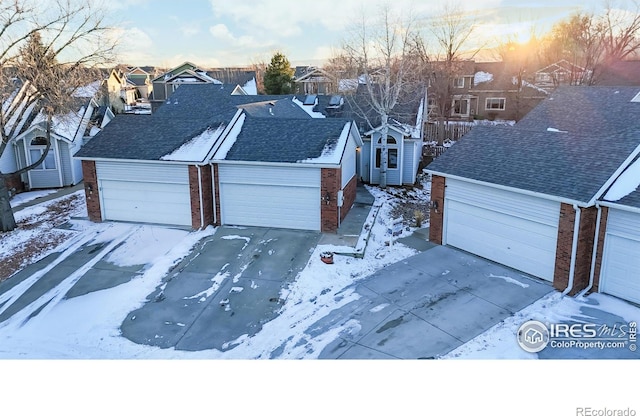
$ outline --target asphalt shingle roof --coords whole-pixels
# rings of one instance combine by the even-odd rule
[[[640,208],[640,190],[635,190],[635,191],[615,202],[617,204],[624,205],[637,208]]]
[[[307,114],[290,100],[294,96],[259,96],[231,95],[232,86],[216,84],[201,84],[197,85],[182,85],[152,116],[119,115],[78,152],[75,156],[89,158],[107,158],[145,160],[157,160],[175,150],[208,128],[215,128],[230,121],[240,107],[249,105],[250,109],[245,110],[250,114],[272,118],[310,118]]]
[[[312,159],[320,157],[325,149],[331,149],[337,146],[342,130],[349,120],[343,119],[286,119],[246,117],[242,130],[238,136],[236,141],[227,154],[226,160],[246,161],[281,162],[293,163],[308,159]]]
[[[612,87],[596,86],[590,87],[566,86],[559,88],[547,99],[542,102],[516,124],[517,128],[536,130],[544,130],[552,128],[579,134],[588,134],[614,132],[627,128],[635,127],[640,130],[640,102],[630,102],[640,91],[640,87]]]
[[[579,135],[575,134],[528,130],[508,127],[474,127],[463,139],[428,166],[430,171],[526,190],[581,202],[589,202],[598,191],[640,143],[640,132],[636,130],[623,130],[607,135]]]
[[[580,202],[588,202],[640,144],[640,102],[630,102],[640,88],[618,87],[578,87],[572,86],[558,89],[550,98],[544,101],[513,127],[475,127],[454,146],[427,167],[431,171],[531,191]],[[547,128],[553,128],[563,132],[551,132]]]

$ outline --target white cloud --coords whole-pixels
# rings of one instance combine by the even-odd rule
[[[220,23],[210,27],[209,31],[213,37],[219,41],[226,43],[225,47],[244,48],[258,48],[267,47],[272,44],[268,41],[257,41],[253,36],[247,35],[236,37],[225,24]]]
[[[124,28],[118,28],[114,29],[112,35],[117,38],[119,43],[117,51],[121,62],[133,64],[145,64],[145,62],[150,62],[154,57],[147,52],[153,50],[154,46],[154,42],[148,34],[139,28],[135,27],[126,29]]]

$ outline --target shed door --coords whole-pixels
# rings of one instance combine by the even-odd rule
[[[615,209],[610,209],[608,214],[602,262],[602,269],[599,286],[601,291],[640,304],[640,215]]]
[[[191,226],[191,214],[188,169],[187,165],[159,164],[146,164],[119,162],[96,162],[96,167],[99,183],[102,212],[104,220],[112,220],[187,226]]]
[[[445,243],[543,279],[553,282],[560,207],[560,203],[476,184],[447,179],[445,194]]]
[[[320,230],[320,168],[298,168],[242,165],[219,165],[220,202],[222,224],[256,226],[313,230]]]

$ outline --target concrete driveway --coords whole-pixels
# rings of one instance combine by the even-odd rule
[[[332,313],[309,330],[310,334],[321,333],[355,320],[359,329],[348,333],[344,333],[320,354],[319,358],[344,359],[411,359],[436,358],[449,352],[552,291],[551,285],[513,270],[450,247],[437,246],[424,252],[378,271],[358,284],[357,291],[362,298]]]
[[[264,323],[274,318],[283,300],[279,297],[282,289],[290,283],[305,266],[321,235],[315,232],[251,227],[228,227],[222,226],[212,236],[202,240],[192,254],[182,261],[157,290],[148,297],[150,301],[128,315],[121,327],[123,336],[137,343],[193,351],[215,348],[223,351],[232,347],[228,344],[242,335],[251,336],[258,332]]]

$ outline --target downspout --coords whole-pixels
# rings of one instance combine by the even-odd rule
[[[203,202],[202,183],[201,166],[197,164],[198,177],[199,195],[200,217],[200,229],[204,229],[204,221]]]
[[[572,204],[575,211],[575,215],[571,256],[570,268],[569,273],[569,280],[567,288],[562,292],[562,296],[566,295],[573,289],[575,273],[575,268],[577,253],[578,238],[580,222],[581,213],[580,209],[577,204]]]
[[[596,203],[597,213],[594,241],[592,253],[590,274],[588,286],[578,294],[582,296],[589,292],[593,286],[595,278],[595,268],[597,259],[600,227],[602,212],[602,208],[597,201]]]
[[[213,217],[214,225],[217,224],[217,218],[216,199],[216,190],[215,181],[216,179],[214,174],[215,172],[214,165],[210,164],[212,180],[212,189],[213,209]]]

